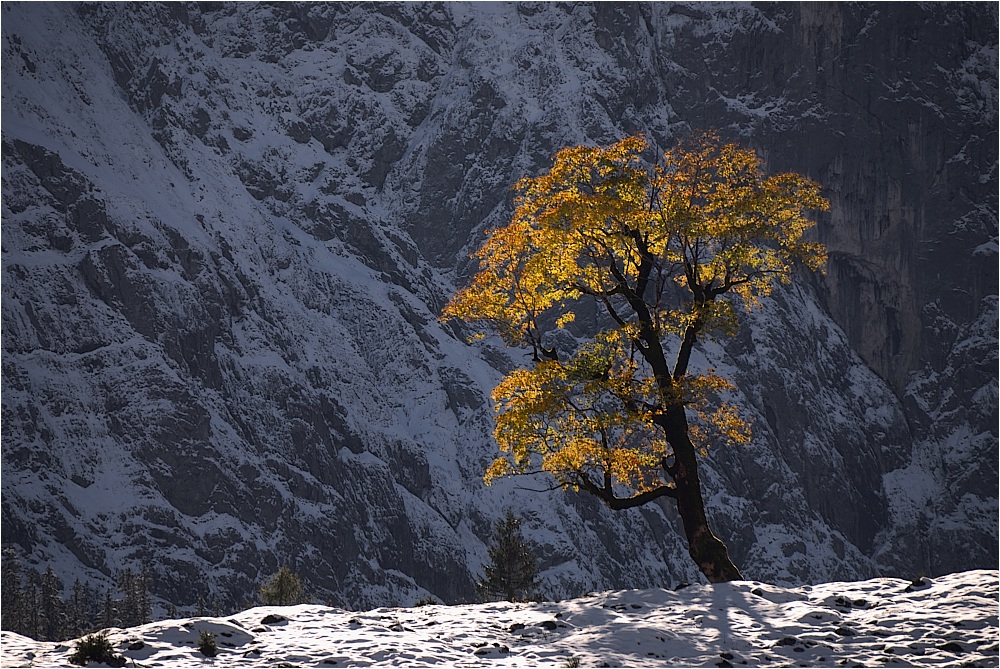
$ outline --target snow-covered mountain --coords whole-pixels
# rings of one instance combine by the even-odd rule
[[[360,613],[313,605],[253,608],[227,617],[166,620],[126,629],[106,630],[114,652],[134,666],[204,667],[208,659],[199,649],[202,633],[215,635],[217,651],[210,664],[216,667],[332,666],[485,667],[662,667],[937,666],[996,667],[998,651],[997,602],[998,572],[982,570],[911,582],[887,578],[783,588],[751,581],[691,586],[678,592],[656,589],[610,591],[569,600],[532,604],[501,602],[471,605],[382,608]],[[2,666],[68,667],[78,642],[43,643],[9,632],[2,632]]]
[[[431,593],[447,602],[471,599],[494,521],[508,505],[526,514],[525,533],[538,544],[546,595],[559,598],[597,589],[660,586],[697,580],[670,504],[614,513],[582,495],[529,491],[545,481],[482,485],[481,472],[494,455],[488,394],[505,369],[525,361],[489,341],[470,347],[461,332],[437,322],[439,307],[473,270],[467,254],[511,212],[511,183],[543,168],[558,147],[642,132],[663,148],[687,128],[711,126],[758,149],[773,170],[795,170],[822,182],[833,205],[817,233],[832,251],[829,269],[769,299],[732,340],[704,345],[697,364],[726,372],[739,384],[739,405],[756,420],[750,447],[713,449],[704,472],[713,524],[749,578],[786,584],[997,567],[997,8],[993,5],[501,4],[3,3],[2,538],[32,564],[94,581],[143,562],[153,568],[155,594],[183,607],[207,590],[223,606],[241,606],[280,564],[296,568],[317,600],[344,607],[408,604]]]

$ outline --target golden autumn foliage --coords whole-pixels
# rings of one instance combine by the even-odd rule
[[[642,137],[629,137],[607,147],[571,147],[558,152],[548,173],[518,182],[515,212],[509,225],[491,231],[476,255],[481,267],[469,286],[459,291],[446,306],[441,317],[466,320],[481,330],[497,332],[508,345],[530,347],[535,365],[511,372],[492,393],[497,413],[495,437],[504,454],[486,471],[486,481],[512,474],[543,470],[567,487],[638,493],[669,489],[667,462],[673,453],[662,426],[668,410],[683,405],[692,417],[691,435],[703,442],[714,437],[746,444],[750,432],[734,408],[716,399],[732,386],[714,373],[689,374],[688,362],[698,335],[735,329],[737,309],[753,309],[777,282],[788,282],[797,263],[815,271],[826,261],[823,246],[803,239],[812,224],[807,213],[829,208],[818,184],[797,174],[766,175],[756,154],[708,133],[666,152],[654,166],[644,160],[650,148]],[[595,303],[610,325],[570,353],[544,348],[542,335],[572,323],[583,306],[592,311]],[[664,348],[677,349],[674,363],[667,365]]]

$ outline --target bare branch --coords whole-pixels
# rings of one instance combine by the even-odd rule
[[[616,497],[609,488],[597,485],[585,475],[581,474],[577,477],[575,482],[580,488],[602,500],[611,510],[622,510],[646,504],[655,499],[662,497],[676,498],[677,494],[676,490],[673,486],[663,485],[633,496],[624,498]]]
[[[568,484],[557,484],[550,487],[538,489],[521,486],[515,486],[515,490],[520,490],[539,493],[549,492],[557,490],[565,489]]]

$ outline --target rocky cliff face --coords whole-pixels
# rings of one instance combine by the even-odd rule
[[[752,579],[803,581],[995,567],[997,550],[997,38],[994,6],[698,5],[282,4],[7,5],[3,10],[3,539],[36,564],[53,563],[64,577],[100,578],[141,561],[153,567],[158,595],[185,605],[207,589],[225,606],[245,604],[261,577],[288,563],[303,573],[316,597],[342,605],[406,604],[430,592],[450,602],[470,598],[493,520],[508,504],[524,510],[552,597],[590,589],[670,584],[695,578],[669,505],[613,514],[583,496],[481,485],[481,471],[494,455],[488,394],[503,370],[521,362],[490,342],[474,347],[435,319],[441,304],[471,271],[467,253],[510,213],[510,184],[540,169],[561,146],[643,132],[662,147],[689,127],[712,126],[759,149],[772,169],[800,171],[824,183],[833,206],[817,231],[832,253],[828,271],[770,299],[732,341],[703,345],[698,363],[728,372],[741,386],[736,399],[756,424],[750,447],[714,449],[705,467],[716,530]]]

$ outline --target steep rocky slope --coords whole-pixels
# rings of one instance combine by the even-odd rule
[[[529,536],[538,543],[548,594],[560,596],[597,588],[662,585],[695,578],[669,505],[613,514],[585,497],[481,485],[480,472],[493,455],[487,394],[504,369],[523,361],[489,342],[472,348],[435,318],[442,302],[470,273],[468,251],[510,212],[510,183],[539,170],[558,147],[643,132],[663,147],[689,126],[713,126],[758,148],[773,169],[794,169],[822,181],[834,205],[817,232],[831,250],[830,270],[770,299],[731,342],[705,344],[698,363],[726,371],[740,384],[739,403],[755,420],[755,439],[747,449],[718,448],[710,454],[706,476],[714,522],[750,578],[795,582],[997,566],[997,44],[995,7],[602,4],[223,4],[3,4],[3,539],[36,564],[53,563],[63,577],[100,578],[141,561],[153,567],[157,594],[183,606],[207,589],[224,605],[245,604],[260,577],[287,563],[305,574],[317,598],[341,605],[405,604],[430,592],[450,602],[470,598],[493,520],[508,504],[526,511]]]

